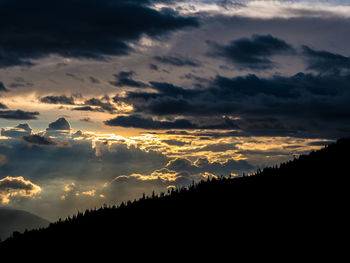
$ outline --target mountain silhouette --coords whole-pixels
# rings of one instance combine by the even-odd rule
[[[172,190],[168,193],[155,194],[115,206],[89,210],[51,224],[48,228],[24,232],[24,234],[14,233],[12,237],[0,243],[0,252],[7,252],[13,249],[22,250],[30,250],[41,249],[55,252],[73,250],[80,255],[88,255],[92,253],[107,254],[114,250],[119,255],[125,254],[142,256],[165,251],[174,256],[190,251],[204,255],[215,252],[219,255],[223,252],[233,253],[241,246],[253,253],[258,253],[257,247],[273,253],[282,249],[289,249],[287,258],[300,250],[311,251],[314,246],[326,240],[337,240],[334,235],[341,233],[343,228],[347,201],[349,167],[350,161],[350,139],[340,139],[335,143],[327,146],[320,150],[312,152],[276,166],[258,170],[255,174],[232,178],[226,177],[204,181],[185,188]]]
[[[11,235],[15,231],[22,232],[26,230],[41,228],[49,226],[50,222],[38,216],[31,213],[25,211],[19,210],[0,208],[0,239],[3,240]]]

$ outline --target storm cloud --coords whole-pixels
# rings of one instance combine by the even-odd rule
[[[277,38],[270,35],[254,35],[250,38],[243,38],[231,41],[228,45],[223,45],[210,41],[207,42],[213,50],[210,54],[211,56],[222,57],[227,60],[231,62],[241,68],[260,69],[260,70],[272,68],[276,65],[270,60],[270,56],[281,54],[287,54],[293,52],[294,48],[283,40]]]
[[[168,83],[150,82],[151,86],[156,92],[129,91],[124,98],[117,96],[113,99],[133,105],[134,114],[129,116],[120,116],[105,122],[107,125],[151,129],[240,129],[244,134],[267,135],[290,135],[317,136],[329,136],[332,130],[337,137],[341,134],[340,129],[347,129],[348,125],[344,120],[350,116],[350,110],[348,102],[350,95],[349,91],[350,79],[348,75],[331,74],[321,75],[299,73],[289,77],[281,76],[275,76],[264,78],[253,75],[249,75],[230,78],[218,75],[206,86],[201,86],[188,89]],[[148,114],[155,117],[162,116],[186,116],[186,118],[179,118],[175,121],[157,121],[141,115]],[[212,124],[208,124],[208,118]],[[311,125],[310,119],[314,120]]]
[[[137,41],[144,34],[153,37],[162,35],[175,30],[190,26],[198,26],[197,18],[190,17],[184,17],[168,9],[158,11],[150,7],[151,1],[122,0],[118,1],[105,0],[93,1],[73,0],[75,1],[61,0],[46,1],[42,0],[14,0],[14,1],[0,1],[0,34],[3,36],[0,41],[0,67],[5,67],[19,65],[32,65],[31,59],[39,59],[53,54],[65,57],[82,58],[105,60],[107,56],[123,55],[128,53],[133,49],[128,45],[129,41]]]

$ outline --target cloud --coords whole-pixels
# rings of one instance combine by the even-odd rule
[[[105,121],[104,123],[109,126],[131,127],[136,128],[155,130],[182,129],[233,129],[238,127],[234,123],[228,119],[225,119],[224,122],[216,124],[197,124],[187,119],[177,119],[173,121],[158,121],[151,118],[143,117],[139,115],[130,115],[128,116],[119,116],[115,118]]]
[[[183,146],[187,144],[188,143],[183,141],[172,139],[168,139],[170,140],[163,140],[161,141],[169,145],[174,146]]]
[[[159,68],[158,67],[156,64],[149,64],[149,67],[151,70],[158,71]]]
[[[71,128],[69,122],[64,118],[60,118],[55,121],[51,123],[49,123],[47,130],[48,131],[52,131],[50,130],[56,131],[67,130],[71,130]]]
[[[21,123],[23,124],[18,124],[17,126],[10,128],[5,128],[7,129],[2,128],[1,131],[1,136],[11,137],[12,138],[16,138],[21,137],[25,135],[30,135],[32,132],[32,130],[30,126],[26,123]]]
[[[228,143],[218,143],[214,144],[211,144],[204,147],[200,149],[200,151],[204,151],[219,152],[223,152],[236,149],[236,146],[234,144]]]
[[[216,175],[206,172],[205,173],[193,174],[186,172],[178,172],[169,170],[164,168],[153,171],[151,174],[143,174],[135,173],[128,175],[124,175],[118,176],[108,183],[102,191],[105,200],[114,203],[121,200],[132,200],[136,198],[140,198],[143,193],[150,195],[154,192],[158,193],[161,192],[165,192],[169,189],[167,188],[189,186],[193,182],[197,182],[211,178],[216,177]]]
[[[336,141],[330,140],[323,140],[319,141],[313,141],[308,143],[308,145],[313,146],[323,146],[331,144],[335,142]]]
[[[25,180],[22,176],[16,177],[10,177],[8,176],[0,180],[0,202],[3,204],[7,204],[10,202],[10,198],[15,197],[32,197],[37,194],[41,191],[41,187],[35,184],[28,180]]]
[[[113,119],[108,120],[104,122],[106,125],[110,126],[114,126],[129,127],[147,129],[155,129],[153,130],[162,129],[193,129],[198,127],[189,121],[184,119],[180,119],[173,121],[157,121],[137,115],[131,115],[129,116],[119,116]]]
[[[8,107],[4,104],[0,102],[0,109],[7,109]]]
[[[60,118],[55,121],[50,123],[49,124],[47,130],[46,128],[45,136],[51,136],[55,137],[62,138],[69,136],[71,129],[71,127],[68,121],[64,118]]]
[[[30,112],[19,110],[3,110],[1,111],[0,112],[0,118],[16,120],[26,120],[37,119],[37,115],[39,115],[39,112]]]
[[[239,174],[243,172],[253,172],[256,168],[248,163],[248,162],[244,160],[240,160],[236,161],[233,159],[229,159],[223,163],[217,162],[209,162],[207,158],[203,157],[198,159],[193,163],[189,160],[185,158],[177,158],[169,162],[166,166],[167,169],[178,172],[187,172],[191,174],[196,174],[208,172],[217,175],[223,175],[227,176],[231,173]]]
[[[35,136],[31,135],[23,138],[23,140],[6,140],[6,147],[0,147],[0,154],[6,157],[7,162],[1,166],[0,174],[20,174],[31,180],[76,180],[88,182],[91,180],[103,183],[112,179],[119,175],[135,173],[147,174],[163,167],[169,162],[169,158],[161,153],[150,150],[146,151],[136,146],[130,145],[129,147],[126,143],[108,142],[104,141],[78,140],[67,139],[63,141],[53,139],[46,136]]]
[[[59,96],[49,96],[41,97],[40,100],[42,103],[53,104],[58,104],[73,105],[75,104],[74,99],[71,95],[71,97],[67,97],[66,95],[63,95]]]
[[[99,112],[104,112],[104,110],[99,107],[83,106],[78,107],[72,108],[73,111],[84,111]]]
[[[65,75],[70,77],[75,80],[82,82],[84,82],[84,79],[72,73],[66,73]]]
[[[259,77],[253,74],[231,78],[218,75],[207,83],[202,85],[186,89],[166,82],[150,82],[151,87],[156,92],[129,91],[122,97],[118,96],[114,97],[114,101],[121,101],[134,107],[130,116],[120,116],[114,119],[106,121],[106,125],[153,129],[232,129],[240,132],[234,134],[244,136],[285,136],[328,137],[332,138],[346,136],[349,125],[344,120],[350,116],[350,109],[348,101],[350,98],[349,85],[350,87],[349,74],[311,74],[300,73],[290,76],[283,76]],[[158,120],[161,115],[165,121],[160,121],[148,116],[155,116]],[[173,122],[177,117],[178,123]]]
[[[88,105],[97,107],[98,111],[100,110],[102,111],[106,111],[112,114],[117,110],[115,106],[110,103],[110,98],[107,96],[106,96],[101,99],[95,98],[93,98],[89,99],[84,102],[85,105]],[[75,110],[77,110],[76,108]]]
[[[287,43],[283,40],[274,37],[270,35],[254,35],[250,38],[243,38],[231,41],[228,45],[221,45],[214,42],[209,41],[207,42],[213,51],[209,55],[216,57],[222,57],[236,65],[240,68],[244,69],[245,68],[258,70],[269,69],[275,66],[273,62],[269,58],[274,55],[283,54],[289,54],[293,51],[293,47]]]
[[[77,138],[81,138],[85,137],[85,134],[80,130],[78,130],[78,131],[72,134],[72,139]]]
[[[135,74],[135,72],[131,71],[122,71],[117,74],[114,74],[114,77],[118,80],[116,81],[111,81],[110,83],[115,86],[126,86],[140,88],[149,86],[145,83],[140,81],[133,80],[132,78]]]
[[[49,137],[42,136],[34,134],[35,135],[26,135],[22,137],[25,142],[32,144],[43,145],[47,146],[52,145],[57,145],[57,144],[54,140]]]
[[[186,66],[197,67],[201,64],[199,62],[193,59],[186,58],[179,56],[155,56],[154,59],[159,62],[164,64],[168,64],[174,66],[181,67]]]
[[[196,18],[182,16],[168,9],[156,10],[150,7],[152,1],[138,1],[126,0],[114,1],[106,0],[92,1],[76,0],[73,6],[70,0],[53,0],[49,2],[41,0],[28,1],[24,0],[0,1],[0,34],[3,36],[0,41],[0,67],[5,67],[17,65],[32,65],[30,59],[39,59],[53,54],[73,58],[84,58],[104,60],[108,56],[128,54],[132,48],[128,45],[129,41],[136,41],[144,35],[155,37],[189,26],[199,26]],[[16,28],[16,34],[13,34],[13,28]]]
[[[82,122],[94,122],[90,119],[92,118],[86,117],[79,120]]]
[[[0,92],[7,92],[8,91],[4,84],[2,84],[4,83],[0,81]]]
[[[118,109],[116,107],[112,102],[109,96],[106,95],[100,98],[92,98],[85,100],[83,104],[81,106],[72,108],[72,110],[77,111],[82,111],[101,112],[107,112],[111,114],[115,113]]]
[[[99,79],[92,76],[90,76],[89,79],[91,82],[91,83],[95,84],[99,84],[100,82],[100,80]]]
[[[304,45],[302,48],[303,52],[302,54],[305,56],[308,65],[307,69],[316,71],[322,73],[329,73],[334,74],[349,73],[350,67],[350,57],[346,57],[339,54],[335,54],[327,51],[318,51]]]

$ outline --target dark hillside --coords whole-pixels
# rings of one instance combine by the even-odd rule
[[[0,208],[0,239],[3,240],[11,235],[13,231],[17,231],[22,232],[26,229],[34,229],[42,227],[47,227],[50,222],[46,220],[28,212],[19,210],[9,209]]]
[[[341,139],[334,144],[276,167],[266,168],[254,175],[235,178],[221,178],[199,183],[186,189],[177,189],[168,194],[158,196],[144,197],[137,201],[124,203],[117,207],[106,207],[81,213],[71,218],[51,224],[49,228],[18,234],[0,244],[0,251],[8,251],[12,249],[41,248],[57,251],[72,249],[83,252],[90,247],[97,251],[109,248],[120,252],[133,246],[138,248],[161,249],[173,247],[174,251],[190,249],[199,244],[204,248],[213,246],[219,248],[225,244],[233,247],[237,243],[249,245],[255,244],[266,245],[266,243],[273,245],[283,244],[288,241],[296,240],[297,244],[308,246],[313,242],[341,231],[343,216],[347,206],[349,166],[350,162],[350,139]]]

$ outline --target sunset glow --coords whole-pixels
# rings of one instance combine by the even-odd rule
[[[348,1],[220,1],[200,0],[178,1],[128,0],[75,1],[80,5],[73,6],[66,1],[21,0],[0,1],[0,186],[0,206],[28,211],[53,221],[86,209],[139,198],[144,194],[166,192],[170,189],[221,176],[239,176],[252,173],[258,169],[279,164],[318,149],[350,133],[350,69],[349,32],[350,6]],[[47,29],[37,25],[47,25]]]

